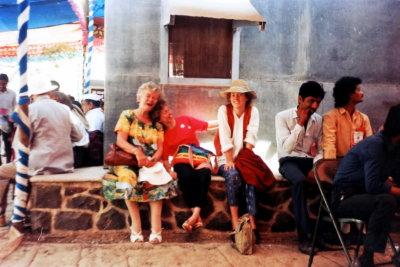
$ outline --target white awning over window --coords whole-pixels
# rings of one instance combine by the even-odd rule
[[[203,17],[219,19],[229,19],[234,21],[234,27],[253,26],[260,25],[260,29],[264,31],[265,21],[262,17],[250,2],[249,0],[166,0],[166,5],[163,9],[164,15],[163,25],[174,25],[174,16],[180,16]]]

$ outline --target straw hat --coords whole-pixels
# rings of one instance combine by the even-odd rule
[[[222,92],[220,92],[220,95],[225,98],[227,98],[229,93],[250,93],[252,96],[254,100],[255,98],[256,100],[257,96],[255,92],[250,90],[249,89],[248,83],[243,80],[233,80],[230,85],[230,87],[226,90]]]
[[[37,76],[28,81],[28,94],[31,95],[38,95],[43,94],[49,92],[53,90],[53,88],[50,81],[51,80],[44,76]]]

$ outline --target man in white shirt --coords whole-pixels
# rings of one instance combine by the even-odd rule
[[[5,164],[6,163],[10,162],[11,156],[11,147],[13,126],[10,120],[11,115],[15,108],[16,102],[16,93],[6,88],[9,81],[7,74],[0,74],[0,132],[3,138],[4,148],[6,160]]]
[[[292,185],[292,193],[293,209],[295,217],[299,241],[299,249],[302,253],[309,254],[311,251],[311,245],[310,238],[311,232],[304,189],[308,177],[313,177],[313,163],[322,157],[321,141],[322,137],[322,117],[315,113],[324,97],[325,93],[321,85],[313,80],[302,84],[299,91],[298,100],[298,106],[278,113],[275,119],[277,148],[280,167],[279,171]]]
[[[104,132],[104,114],[101,108],[101,102],[100,102],[102,98],[100,95],[94,94],[90,93],[92,94],[84,94],[82,100],[82,108],[85,114],[85,116],[89,123],[89,132],[98,130],[102,132]]]
[[[73,172],[73,155],[72,142],[78,141],[83,137],[71,120],[69,113],[65,106],[50,99],[49,93],[52,89],[50,81],[44,77],[35,77],[29,83],[29,93],[33,102],[29,106],[29,112],[30,128],[31,132],[29,140],[29,150],[30,148],[28,174],[30,176]],[[8,181],[15,178],[16,174],[16,161],[0,166],[0,180]],[[7,205],[6,198],[3,198],[6,190],[0,185],[0,200],[3,200],[2,205]],[[22,233],[22,222],[12,223]],[[20,194],[16,190],[15,199],[21,199],[25,197]],[[5,219],[2,213],[0,222]],[[20,202],[26,203],[26,200]]]
[[[85,159],[84,165],[89,166],[98,166],[103,164],[103,143],[104,121],[104,114],[101,108],[101,96],[96,94],[84,94],[82,102],[82,108],[85,114],[85,116],[89,124],[89,129],[88,129],[90,141]]]

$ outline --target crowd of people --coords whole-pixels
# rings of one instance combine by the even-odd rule
[[[257,211],[257,189],[241,175],[237,167],[237,157],[241,150],[253,150],[256,144],[260,121],[260,113],[253,103],[257,96],[244,80],[233,80],[228,89],[219,93],[228,102],[217,110],[217,121],[205,121],[189,116],[176,117],[164,99],[159,85],[152,82],[142,83],[137,92],[137,108],[122,111],[114,129],[116,136],[116,145],[124,151],[135,156],[137,164],[110,166],[105,178],[104,195],[112,199],[124,199],[131,217],[130,240],[135,243],[144,241],[138,203],[148,202],[151,210],[151,232],[148,240],[152,243],[162,243],[161,213],[164,199],[176,197],[180,189],[187,206],[192,212],[182,225],[183,230],[193,231],[202,226],[201,210],[205,206],[213,168],[210,164],[195,164],[191,161],[174,161],[184,146],[189,151],[202,149],[195,133],[205,131],[215,131],[215,154],[217,158],[217,173],[225,179],[228,202],[233,230],[240,218],[239,203],[244,202],[255,236],[259,239],[255,218]],[[314,81],[305,82],[299,88],[297,106],[287,109],[276,114],[275,121],[277,152],[279,160],[279,172],[292,186],[292,198],[300,251],[306,254],[311,252],[311,229],[306,200],[307,181],[314,178],[313,169],[314,163],[320,159],[344,158],[334,179],[332,207],[338,215],[357,217],[368,222],[364,253],[360,258],[361,266],[373,266],[373,252],[384,251],[390,223],[398,205],[395,196],[400,195],[398,184],[400,176],[400,104],[391,108],[381,131],[374,134],[367,115],[360,112],[355,106],[363,101],[362,82],[359,77],[342,77],[335,84],[333,90],[334,108],[322,116],[315,113],[326,95],[322,85]],[[69,172],[75,167],[102,164],[103,147],[104,115],[101,108],[101,97],[95,94],[84,95],[81,108],[61,92],[54,92],[49,80],[41,79],[28,85],[33,102],[28,106],[32,130],[29,175]],[[11,125],[9,115],[15,106],[15,96],[7,92],[7,81],[1,73],[0,78],[0,117]],[[0,179],[7,180],[15,178],[15,164],[11,162],[0,166]],[[10,140],[7,128],[2,129],[3,140]],[[4,189],[0,187],[0,199],[4,198]],[[9,145],[5,145],[6,155]]]
[[[28,108],[28,114],[30,134],[29,139],[29,164],[27,170],[27,175],[55,174],[73,172],[76,167],[103,165],[103,141],[102,137],[104,118],[103,112],[96,117],[88,116],[89,111],[100,105],[100,96],[92,94],[85,95],[82,105],[94,97],[95,106],[90,106],[82,110],[81,104],[69,96],[59,91],[58,83],[42,76],[31,78],[28,84],[30,101]],[[8,126],[0,129],[3,136],[4,160],[0,167],[0,227],[6,226],[10,223],[6,220],[5,214],[7,206],[7,196],[10,181],[15,180],[17,173],[18,155],[17,150],[19,141],[17,137],[16,128],[10,116],[16,107],[16,94],[7,88],[8,78],[7,74],[0,74],[0,109],[1,113],[0,120]],[[18,216],[12,216],[13,226],[22,233],[23,225],[23,219]],[[27,195],[16,194],[16,200],[26,206],[27,200]],[[101,136],[99,140],[92,138],[92,136]],[[93,158],[101,160],[92,161]]]

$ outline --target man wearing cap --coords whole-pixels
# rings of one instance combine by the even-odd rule
[[[104,114],[101,109],[100,102],[102,97],[99,95],[91,93],[92,94],[87,94],[83,95],[82,106],[82,108],[89,123],[89,132],[98,130],[99,131],[104,132]]]
[[[307,208],[305,190],[305,185],[308,177],[313,177],[312,169],[313,163],[322,157],[321,141],[322,137],[322,120],[321,116],[315,113],[324,97],[325,93],[321,85],[313,80],[302,84],[299,91],[297,107],[292,108],[278,113],[275,118],[277,149],[280,167],[279,171],[292,185],[292,193],[293,209],[295,217],[299,241],[299,249],[302,253],[309,254],[311,250],[310,236],[311,232]]]
[[[51,99],[48,94],[52,89],[50,81],[45,78],[39,77],[28,83],[28,89],[32,102],[29,106],[29,114],[31,134],[30,133],[29,147],[30,151],[28,173],[30,176],[46,174],[53,174],[73,172],[74,163],[73,158],[72,142],[79,141],[82,137],[78,130],[71,121],[69,111],[61,104]],[[13,162],[0,166],[0,179],[6,180],[15,179],[16,173],[16,164]],[[0,189],[0,199],[3,199],[4,190]]]
[[[89,124],[89,138],[90,140],[86,155],[85,156],[85,161],[84,165],[89,166],[98,166],[103,164],[103,143],[104,121],[104,114],[101,108],[101,96],[96,94],[90,93],[92,94],[84,94],[82,102],[82,108],[85,114],[85,116]]]

